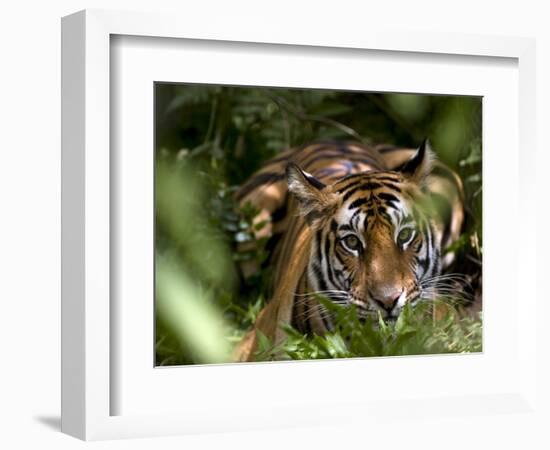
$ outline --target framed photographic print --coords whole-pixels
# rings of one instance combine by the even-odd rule
[[[533,270],[517,263],[536,248],[527,231],[521,245],[506,239],[507,229],[525,231],[534,222],[529,171],[534,163],[534,44],[529,39],[342,30],[334,35],[227,26],[214,31],[164,15],[86,11],[63,18],[63,413],[62,430],[85,440],[346,423],[363,420],[381,422],[410,417],[492,415],[502,413],[535,414],[536,336],[529,312],[536,309],[535,287],[525,281]]]
[[[247,361],[318,359],[423,354],[480,352],[482,348],[482,198],[481,97],[347,91],[155,83],[155,211],[156,301],[155,359],[158,366]],[[433,135],[434,145],[419,136]]]

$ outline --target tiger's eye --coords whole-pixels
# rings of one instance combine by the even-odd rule
[[[345,244],[350,250],[354,250],[355,251],[360,249],[361,243],[357,236],[353,235],[347,235],[343,240]]]
[[[413,233],[413,229],[411,228],[404,228],[402,229],[401,229],[397,237],[397,240],[399,244],[404,244],[408,242],[412,237]]]

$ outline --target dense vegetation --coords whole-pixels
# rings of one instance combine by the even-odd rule
[[[157,84],[155,88],[156,107],[156,361],[158,365],[221,362],[228,360],[232,348],[250,327],[267,299],[268,267],[252,278],[244,280],[238,272],[238,261],[252,258],[260,263],[267,257],[262,242],[253,253],[236,252],[236,243],[252,239],[252,220],[256,212],[250,206],[239,210],[232,197],[236,189],[266,160],[287,148],[323,138],[355,140],[367,143],[386,143],[414,147],[427,135],[439,158],[457,171],[464,182],[467,216],[463,234],[455,247],[457,258],[451,270],[467,276],[468,285],[457,286],[471,313],[464,316],[462,309],[452,309],[443,321],[433,322],[429,313],[421,309],[405,312],[393,326],[380,321],[369,325],[359,323],[353,309],[333,308],[339,326],[335,332],[325,337],[307,338],[288,328],[289,339],[277,349],[262,336],[259,359],[286,358],[299,359],[481,351],[481,265],[482,253],[481,102],[480,98],[399,94],[374,94],[320,90],[303,90]]]

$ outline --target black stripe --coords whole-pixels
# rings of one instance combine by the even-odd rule
[[[393,183],[385,182],[384,181],[380,183],[381,185],[382,186],[392,190],[394,190],[399,193],[401,193],[402,192],[400,187]]]
[[[358,215],[362,212],[361,209],[357,209],[359,210],[355,211],[350,219],[350,223],[354,224],[355,228],[356,226],[356,224],[355,226],[354,221]],[[354,230],[353,227],[350,227],[350,230]]]
[[[427,252],[427,257],[422,259],[418,259],[419,265],[422,267],[423,271],[423,277],[426,277],[428,274],[429,262],[430,258],[429,256],[429,252]]]
[[[338,184],[341,185],[344,183],[348,182],[349,183],[337,190],[338,193],[342,193],[349,189],[351,189],[363,183],[364,181],[362,178],[364,177],[364,173],[360,173],[356,174],[350,175],[338,181]],[[355,180],[356,178],[360,178],[359,180]]]
[[[338,280],[342,277],[343,277],[343,271],[338,269],[334,269],[334,273]],[[340,263],[341,261],[339,255],[338,256],[336,250],[335,253],[335,257]]]
[[[340,264],[345,267],[345,265],[338,252],[338,248],[335,247],[334,255],[336,259],[337,259]],[[342,271],[337,271],[340,272]],[[336,274],[336,271],[335,272]]]
[[[348,148],[346,143],[342,143],[338,146],[337,150],[345,154],[351,154],[355,153],[354,151],[349,148]]]
[[[381,193],[374,194],[380,199],[385,200],[391,202],[399,202],[399,200],[395,195],[388,193],[383,192]]]
[[[354,209],[367,203],[368,201],[368,199],[364,198],[358,198],[349,205],[348,209]]]
[[[398,211],[400,210],[400,209],[396,203],[392,201],[386,201],[384,204],[385,206],[390,207]]]
[[[287,194],[281,207],[278,208],[273,212],[272,217],[272,222],[276,222],[280,221],[285,218],[286,218],[287,213],[288,195],[289,194]]]
[[[339,184],[356,179],[356,178],[360,178],[364,176],[364,173],[354,173],[356,174],[352,174],[348,175],[339,181]],[[350,187],[351,185],[351,183],[346,186],[342,189],[346,189]]]
[[[372,177],[378,182],[385,181],[396,183],[400,183],[401,181],[401,179],[396,176],[395,177],[386,175],[384,176],[376,176]]]
[[[322,169],[314,173],[314,176],[321,178],[322,177],[329,177],[339,172],[345,171],[345,173],[349,173],[350,169],[349,165],[345,165],[347,166],[342,168],[343,167],[335,168],[334,167],[326,168]]]
[[[316,246],[317,261],[320,263],[322,263],[322,259],[323,259],[321,250],[322,236],[322,232],[321,230],[317,230],[316,235],[316,242],[317,248]]]
[[[343,202],[347,201],[352,195],[359,191],[363,191],[372,190],[383,187],[384,186],[378,183],[366,182],[368,183],[361,184],[346,192],[343,197]],[[339,191],[337,192],[341,193],[343,192]]]
[[[323,275],[322,271],[320,267],[316,262],[314,265],[313,263],[312,269],[313,271],[319,286],[319,290],[327,290],[327,286],[325,281]]]
[[[387,220],[390,224],[393,223],[391,219],[391,216],[386,212],[386,208],[382,206],[379,206],[378,209],[378,214]]]
[[[375,160],[366,156],[357,154],[358,155],[343,155],[340,153],[326,153],[324,154],[316,155],[313,157],[310,156],[307,160],[302,163],[305,168],[309,167],[311,165],[320,160],[332,160],[346,157],[344,159],[355,162],[360,162],[378,168],[378,162]]]
[[[269,160],[266,164],[266,166],[270,166],[269,165],[278,163],[283,161],[288,160],[292,157],[292,154],[288,155],[285,155],[276,157]],[[296,151],[299,151],[299,149],[296,149]]]
[[[400,150],[405,150],[401,147],[388,145],[388,146],[377,147],[376,150],[380,153],[388,153]]]
[[[322,146],[317,148],[312,149],[310,154],[302,161],[302,165],[305,167],[320,159],[326,158],[327,159],[341,158],[343,155],[340,153],[336,153],[333,146],[325,147]]]
[[[330,262],[330,240],[328,235],[326,236],[325,237],[325,241],[324,245],[325,249],[325,260],[327,268],[327,272],[328,278],[331,283],[333,287],[338,287],[338,286],[335,281],[332,270],[332,266]]]
[[[277,173],[260,173],[252,178],[249,182],[244,185],[237,194],[238,201],[247,195],[256,188],[264,184],[270,184],[282,180],[284,177],[284,175]]]
[[[425,225],[425,236],[427,240],[428,250],[427,258],[429,263],[428,270],[429,271],[431,276],[433,267],[432,265],[433,261],[433,243],[432,230],[430,225],[426,220]]]
[[[298,153],[306,148],[310,145],[312,144],[309,143],[305,143],[307,144],[303,144],[296,147],[287,155],[278,156],[271,159],[267,162],[267,165],[278,163],[282,161],[288,160],[292,158],[296,153]]]

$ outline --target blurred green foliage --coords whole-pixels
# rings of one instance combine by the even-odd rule
[[[438,157],[456,171],[464,181],[467,215],[463,234],[453,249],[458,253],[452,271],[466,274],[470,280],[472,301],[481,302],[482,219],[481,98],[474,97],[404,94],[386,94],[338,91],[170,84],[158,83],[155,87],[156,228],[156,365],[167,365],[226,361],[231,348],[251,326],[269,294],[267,289],[269,274],[268,267],[251,279],[240,279],[236,263],[249,257],[261,264],[269,252],[264,241],[249,253],[236,253],[235,245],[252,239],[252,220],[257,211],[247,207],[239,213],[232,196],[236,189],[269,158],[290,147],[321,139],[341,139],[416,147],[424,137],[429,137]],[[452,351],[473,351],[481,341],[481,320],[453,318],[447,327],[433,328],[430,320],[416,327],[415,353]],[[288,349],[287,356],[314,358],[318,355],[355,355],[392,354],[389,335],[384,338],[379,327],[374,334],[388,344],[381,344],[382,352],[369,353],[363,348],[341,347],[342,335],[333,335],[310,341],[289,330],[289,348],[297,348],[294,353]],[[429,335],[433,341],[439,335],[439,344],[430,344]],[[413,351],[402,345],[400,352]],[[392,329],[393,336],[401,331]]]

